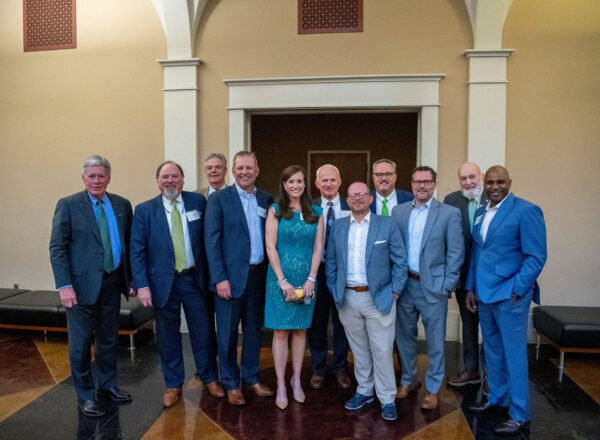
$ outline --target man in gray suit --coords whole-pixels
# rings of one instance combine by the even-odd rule
[[[420,314],[425,330],[428,352],[428,368],[426,376],[426,395],[421,405],[422,409],[433,409],[438,407],[438,392],[444,377],[444,351],[448,298],[457,285],[464,256],[464,245],[462,233],[460,212],[457,208],[442,204],[433,198],[436,187],[437,172],[427,166],[418,166],[413,170],[412,181],[414,200],[395,207],[392,212],[392,216],[399,226],[408,251],[408,282],[397,303],[396,342],[402,365],[401,385],[398,390],[397,397],[404,398],[412,391],[418,389],[420,385],[417,374],[417,323]]]
[[[118,331],[120,307],[120,293],[128,297],[130,272],[129,265],[129,242],[132,219],[132,209],[129,201],[117,195],[106,192],[111,176],[111,166],[107,159],[99,156],[91,156],[83,164],[82,179],[86,190],[58,200],[53,219],[49,250],[56,288],[60,291],[61,301],[66,310],[71,371],[80,409],[87,417],[102,417],[106,411],[98,404],[97,395],[118,402],[131,402],[131,395],[117,387],[117,371]],[[95,333],[95,365],[96,381],[93,377],[91,365],[91,342]]]
[[[394,221],[389,217],[379,216],[370,212],[370,205],[373,199],[365,183],[356,182],[349,186],[347,200],[352,215],[335,220],[331,229],[326,256],[327,284],[337,308],[354,356],[355,375],[358,385],[356,393],[344,406],[349,410],[356,410],[373,401],[374,388],[382,407],[382,417],[386,420],[396,420],[395,394],[396,388],[392,353],[393,349],[396,300],[405,285],[407,277],[406,251],[402,237]]]
[[[208,180],[209,186],[203,188],[199,191],[207,200],[210,195],[215,192],[226,187],[225,182],[225,178],[227,170],[227,160],[223,154],[219,153],[210,153],[205,160],[205,173]]]

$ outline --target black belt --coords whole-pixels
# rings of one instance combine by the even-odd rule
[[[190,267],[192,268],[187,268],[179,272],[175,272],[175,278],[192,275],[194,274],[194,267]]]
[[[408,272],[408,277],[418,281],[420,281],[420,274],[415,272],[409,271]]]
[[[249,269],[251,270],[262,269],[263,267],[263,263],[259,263],[257,264],[249,264]]]

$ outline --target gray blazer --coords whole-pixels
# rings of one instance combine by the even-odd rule
[[[394,300],[393,293],[400,293],[404,288],[407,278],[407,259],[406,250],[402,236],[397,226],[390,217],[383,217],[371,213],[366,246],[366,264],[367,282],[376,308],[383,314],[390,313]],[[347,269],[348,238],[351,216],[336,219],[332,226],[326,254],[326,263],[327,285],[339,310],[344,303]]]
[[[433,198],[430,208],[424,230],[421,245],[419,263],[419,272],[422,286],[426,300],[430,303],[437,303],[445,296],[456,288],[464,258],[465,247],[462,232],[460,209],[441,203]],[[408,249],[408,228],[413,202],[406,202],[393,208],[392,216],[398,225]]]

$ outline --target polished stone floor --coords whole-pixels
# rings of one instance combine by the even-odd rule
[[[424,411],[419,408],[425,389],[397,402],[399,419],[395,422],[382,421],[377,402],[356,412],[344,411],[343,404],[352,394],[352,390],[340,391],[331,378],[322,390],[312,390],[307,385],[310,376],[309,357],[305,358],[303,377],[307,401],[303,404],[294,403],[289,390],[290,404],[285,412],[275,407],[273,398],[261,399],[249,392],[245,393],[248,405],[234,408],[224,400],[211,397],[193,374],[193,362],[187,337],[184,341],[188,376],[181,403],[168,410],[162,409],[161,398],[164,388],[156,349],[151,332],[144,331],[136,337],[137,350],[133,359],[128,349],[128,339],[123,339],[120,349],[120,380],[123,387],[133,394],[133,404],[118,406],[105,402],[107,415],[99,419],[88,419],[79,413],[70,377],[65,335],[44,336],[34,332],[5,331],[0,334],[0,439],[295,439],[495,439],[492,429],[502,416],[498,414],[475,416],[465,408],[481,397],[478,385],[455,390],[443,384],[440,394],[440,408],[433,411]],[[568,354],[562,384],[557,381],[556,350],[544,346],[537,362],[531,346],[530,359],[530,390],[532,398],[533,421],[529,431],[511,438],[520,439],[600,439],[600,356]],[[274,372],[267,334],[261,357],[261,376],[266,385],[274,386]],[[456,370],[459,358],[460,344],[447,343],[447,370],[449,374]],[[423,376],[427,363],[426,354],[419,354],[419,374]],[[420,353],[425,353],[424,344],[420,344]]]

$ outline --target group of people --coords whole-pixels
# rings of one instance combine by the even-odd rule
[[[339,193],[342,181],[337,167],[328,163],[317,170],[315,184],[321,196],[312,201],[309,178],[302,166],[290,165],[281,174],[277,204],[269,194],[254,185],[260,170],[254,153],[242,151],[233,156],[233,185],[226,186],[227,159],[217,152],[208,156],[204,164],[209,186],[198,193],[183,191],[184,173],[180,164],[166,160],[155,172],[160,195],[137,206],[134,215],[128,200],[106,192],[112,168],[106,159],[95,155],[84,161],[82,175],[85,190],[59,200],[53,220],[50,253],[57,288],[67,312],[71,369],[81,411],[91,417],[104,415],[101,398],[127,403],[132,397],[117,385],[116,364],[120,295],[137,295],[143,305],[155,308],[160,359],[166,387],[162,404],[168,408],[178,403],[185,378],[181,337],[181,307],[185,313],[197,374],[213,397],[226,397],[232,405],[245,405],[244,387],[265,398],[275,394],[275,405],[283,411],[288,405],[286,370],[291,333],[292,376],[290,382],[293,400],[305,402],[301,373],[307,342],[311,353],[312,373],[309,386],[320,390],[329,372],[342,390],[353,386],[347,372],[348,348],[352,349],[357,390],[344,407],[355,411],[379,398],[384,420],[397,420],[395,398],[404,398],[422,386],[417,373],[417,322],[421,316],[427,343],[428,366],[424,381],[426,393],[420,407],[428,411],[438,407],[438,393],[444,380],[446,319],[449,298],[455,291],[463,323],[464,370],[447,380],[453,387],[480,382],[483,374],[488,375],[489,397],[469,409],[481,413],[508,406],[508,418],[495,428],[498,433],[517,433],[530,422],[527,355],[527,320],[530,300],[539,300],[538,278],[546,259],[545,223],[540,208],[511,194],[511,179],[505,167],[492,166],[483,177],[477,164],[466,162],[458,171],[460,190],[447,196],[443,204],[435,199],[437,172],[428,166],[416,166],[411,175],[412,193],[396,189],[396,163],[384,158],[373,163],[373,192],[363,181],[350,184],[345,197]],[[262,327],[273,329],[272,350],[277,382],[276,393],[258,380]],[[394,343],[403,370],[397,387],[393,363]],[[90,350],[93,331],[95,335],[96,381],[92,376]],[[333,354],[328,364],[328,329],[331,316],[333,331]],[[482,330],[485,362],[479,363],[478,320]],[[240,365],[237,360],[239,324],[243,333]]]

